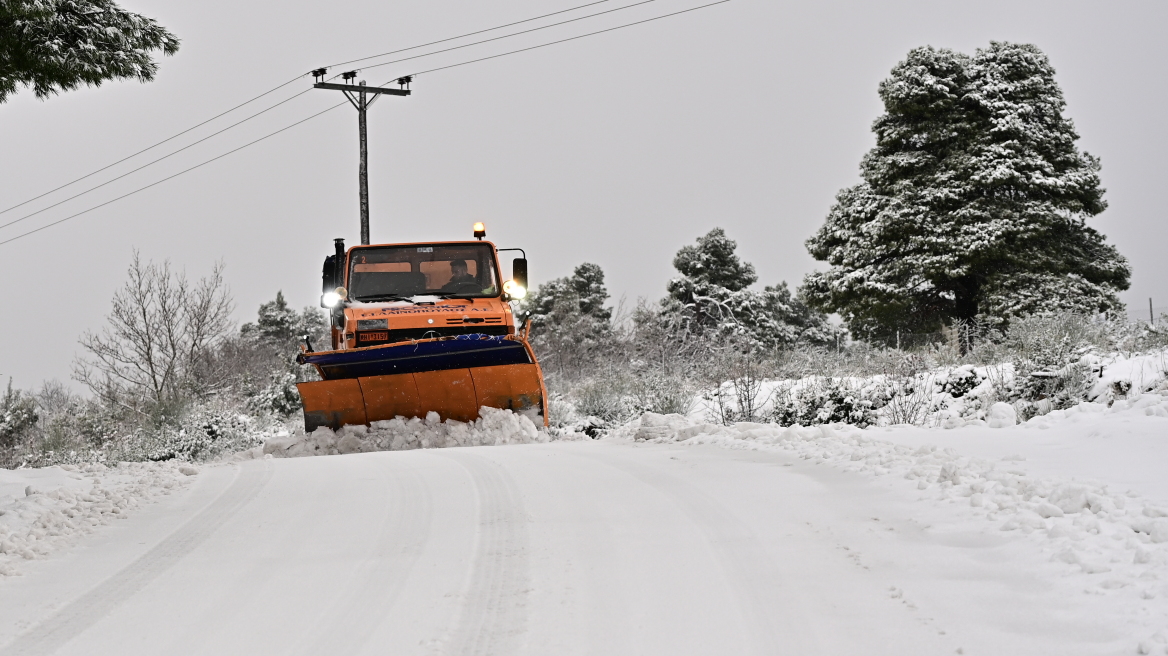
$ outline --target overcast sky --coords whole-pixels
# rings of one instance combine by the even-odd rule
[[[410,98],[383,97],[368,115],[373,242],[468,239],[472,222],[484,221],[498,246],[526,248],[534,283],[567,274],[584,260],[602,265],[614,297],[661,297],[675,251],[715,226],[724,227],[767,285],[785,280],[795,287],[815,265],[802,244],[821,224],[837,190],[857,182],[860,157],[875,143],[869,127],[881,110],[876,86],[912,47],[929,44],[970,53],[993,39],[1037,44],[1055,66],[1084,149],[1101,158],[1109,209],[1091,222],[1132,262],[1132,288],[1121,297],[1144,317],[1149,297],[1168,307],[1168,262],[1162,193],[1167,176],[1168,2],[802,2],[735,0],[708,9],[513,56],[420,76]],[[320,265],[335,236],[358,240],[356,111],[347,105],[179,178],[0,248],[10,290],[0,324],[0,374],[26,389],[53,378],[68,380],[80,333],[101,328],[111,295],[122,283],[134,248],[146,259],[170,261],[196,279],[222,259],[242,323],[280,289],[296,307],[318,299]],[[179,54],[164,60],[154,83],[117,82],[40,101],[26,90],[0,107],[0,209],[12,206],[171,135],[312,68],[431,41],[581,4],[587,0],[451,0],[305,3],[285,0],[124,0],[123,6],[159,20],[183,40]],[[1,241],[77,212],[199,163],[343,100],[337,92],[315,90],[222,135],[100,190],[0,230]],[[646,5],[536,33],[362,72],[369,83],[701,5],[710,0],[655,0]],[[80,191],[225,125],[241,111],[68,190]],[[3,224],[68,196],[59,193],[0,216]],[[248,108],[259,109],[311,86],[306,77]],[[612,0],[558,19],[628,5],[638,0]]]

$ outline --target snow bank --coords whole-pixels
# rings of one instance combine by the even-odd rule
[[[42,558],[73,543],[77,538],[107,524],[114,518],[125,518],[129,512],[154,498],[182,487],[197,470],[189,465],[170,463],[123,463],[114,468],[91,464],[81,466],[65,465],[34,469],[0,470],[0,577],[19,574],[16,563],[22,560]]]
[[[1149,460],[1136,438],[1168,443],[1168,396],[1146,394],[1111,405],[1086,403],[1015,425],[1011,406],[1003,403],[990,408],[989,421],[972,422],[959,430],[924,429],[910,426],[862,429],[846,424],[781,427],[773,424],[739,423],[728,426],[704,423],[681,415],[646,415],[610,435],[641,441],[715,445],[730,449],[781,450],[813,463],[872,476],[902,478],[902,491],[935,506],[947,525],[982,530],[1001,531],[1032,542],[1048,559],[1064,568],[1064,577],[1090,595],[1104,595],[1119,624],[1136,628],[1146,636],[1168,634],[1168,498],[1156,499],[1129,489],[1119,493],[1105,480],[1079,478],[1085,471],[1089,473],[1099,452],[1089,448],[1088,441],[1101,442],[1117,459],[1133,444],[1126,468],[1147,480],[1135,481],[1135,489],[1163,491],[1164,457]],[[1000,445],[1030,443],[1032,454],[1051,454],[1043,475],[1027,471],[1025,456],[972,457],[952,448],[935,445],[968,432],[970,445],[992,432],[1001,435]],[[1164,644],[1141,653],[1168,653]],[[1050,438],[1037,449],[1032,438]]]
[[[262,452],[277,457],[295,457],[430,448],[516,444],[546,442],[551,439],[546,432],[539,430],[529,417],[507,410],[484,407],[480,409],[481,417],[473,422],[442,421],[436,412],[430,412],[425,419],[398,417],[392,420],[374,422],[371,426],[346,426],[337,431],[322,427],[308,434],[300,433],[272,438],[263,445]]]
[[[863,426],[909,423],[946,428],[958,427],[971,422],[986,422],[1000,426],[1008,424],[1008,414],[1001,402],[1009,398],[1016,417],[1049,414],[1056,406],[1052,399],[1022,400],[1016,388],[1021,384],[1011,363],[978,366],[971,364],[938,368],[904,377],[877,375],[863,377],[847,376],[841,377],[809,376],[797,379],[767,379],[738,390],[733,381],[726,381],[713,393],[701,393],[692,400],[687,417],[707,420],[756,418],[784,423],[832,423],[842,421]],[[1108,405],[1147,393],[1168,394],[1168,349],[1142,353],[1085,354],[1064,369],[1079,367],[1090,375],[1082,392],[1087,400]]]

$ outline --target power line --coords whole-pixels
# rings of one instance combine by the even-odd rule
[[[179,172],[105,202],[82,211],[0,242],[3,245],[72,219],[120,200],[133,195],[225,157],[269,138],[335,109],[347,103],[343,102],[327,108],[310,116],[222,154]]]
[[[550,13],[486,29],[476,31],[427,43],[369,56],[328,65],[324,68],[330,68],[358,62],[429,46],[480,34],[561,14],[610,1],[611,0],[597,0],[597,1]]]
[[[0,215],[28,204],[93,176],[175,139],[272,93],[310,74],[305,72],[285,82],[197,124],[100,168],[43,193],[0,211]],[[596,1],[566,9],[461,35],[367,57],[329,65],[331,67],[357,62],[446,42],[533,21],[603,3],[611,0],[596,0]],[[4,224],[1,228],[24,219]]]
[[[281,101],[200,139],[118,176],[108,180],[67,198],[16,219],[0,225],[0,229],[13,225],[89,193],[155,164],[214,137],[309,92],[311,88],[302,91],[286,99]]]
[[[296,98],[307,93],[310,89],[303,91],[260,111],[253,114],[239,121],[190,144],[140,166],[127,172],[60,201],[37,210],[19,218],[0,225],[0,230],[49,210],[133,174],[218,135]],[[641,0],[640,2],[567,20],[475,42],[387,62],[372,65],[364,68],[374,68],[430,56],[508,38],[590,18],[623,10],[657,1],[658,0]],[[175,138],[211,121],[242,106],[241,104],[232,109],[222,113],[217,116],[157,144],[125,158],[76,180],[21,204],[22,205],[42,197],[102,171]],[[556,13],[561,13],[600,3],[596,2]],[[519,22],[528,22],[554,14],[548,14],[540,17]],[[505,26],[479,31],[482,32],[500,29]],[[290,81],[272,90],[276,90],[291,83]],[[272,92],[269,91],[251,100],[257,99]],[[379,57],[389,53],[365,58],[369,59]],[[447,41],[463,37],[454,37],[442,41]],[[403,50],[415,49],[422,46],[416,46]],[[299,79],[304,75],[295,77],[292,81]],[[340,75],[334,75],[331,79],[334,79]],[[611,0],[600,0],[600,2],[606,2]]]
[[[580,35],[525,48],[445,66],[435,68],[410,74],[412,76],[416,76],[507,56],[579,39],[595,35],[613,31],[670,17],[729,2],[731,0],[717,0],[719,1],[639,21]]]
[[[366,66],[357,70],[364,70],[388,65],[460,49],[504,39],[582,20],[627,9],[657,1],[658,0],[641,0],[640,2],[559,22],[528,29],[513,33],[434,51],[391,61]]]
[[[312,89],[307,89],[298,93],[290,98],[286,98],[277,103],[255,113],[226,127],[219,131],[211,133],[199,140],[193,142],[173,152],[163,155],[159,158],[145,163],[139,167],[131,170],[116,177],[111,177],[111,179],[85,190],[81,193],[70,196],[64,200],[52,204],[21,217],[0,225],[0,230],[7,228],[11,225],[25,221],[26,218],[31,218],[56,207],[63,204],[90,193],[90,191],[99,189],[113,182],[116,182],[124,177],[137,173],[142,169],[152,166],[161,161],[169,158],[184,151],[189,148],[200,144],[225,132],[238,125],[257,117],[261,114],[268,112],[283,104],[290,102],[292,100],[304,95]],[[469,48],[473,46],[479,46],[483,43],[488,43],[494,41],[498,41],[502,39],[510,39],[510,37],[533,32],[538,32],[538,30],[565,25],[568,23],[594,18],[597,16],[621,11],[642,5],[647,5],[651,2],[656,2],[656,0],[642,0],[639,2],[635,2],[631,5],[627,5],[603,12],[599,12],[564,21],[553,23],[544,26],[536,27],[529,29],[525,29],[519,32],[492,37],[492,39],[487,39],[480,41],[476,41],[472,43],[466,43],[461,46],[456,46],[439,50],[410,57],[406,57],[390,62],[385,62],[378,64],[371,65],[369,68],[385,67],[385,65],[407,62],[411,60],[418,60],[418,58],[427,57],[433,55],[437,55],[441,53],[448,53],[452,50],[459,50],[465,48]],[[136,155],[146,152],[149,148],[144,149],[144,150],[117,161],[108,166],[101,168],[90,174],[83,177],[78,177],[78,179],[54,190],[62,189],[70,184],[74,183],[101,172],[106,169],[132,158]],[[205,125],[215,119],[208,119],[202,123],[177,134],[165,141],[161,141],[150,148],[159,146],[167,141],[171,140],[193,130],[201,125]],[[283,84],[272,90],[273,92],[305,76],[296,76],[291,81]],[[228,113],[244,105],[237,105],[226,112],[219,114],[216,118],[223,116],[223,114]],[[249,103],[256,99],[261,98],[272,91],[267,91],[261,96],[248,100]],[[51,194],[54,191],[47,191],[47,193],[41,194],[38,198]],[[25,204],[36,200],[36,198],[32,198],[33,199],[20,204]],[[570,12],[573,9],[564,9],[564,12]],[[365,57],[372,58],[383,56],[384,55],[376,55],[373,57]],[[535,19],[529,19],[521,22],[528,22]],[[598,2],[592,2],[592,6],[598,4]],[[481,30],[481,32],[489,32],[489,30]],[[611,0],[599,0],[605,2]],[[542,18],[551,14],[545,14]],[[460,39],[460,37],[454,37],[454,39]],[[334,75],[331,79],[338,77]],[[451,41],[450,38],[444,41]],[[14,207],[19,207],[19,205],[14,205]],[[494,29],[501,29],[499,28],[491,28]],[[0,212],[1,215],[5,212]],[[577,9],[580,7],[574,7]]]
[[[180,176],[265,140],[344,105],[346,103],[339,103],[314,114],[210,159],[95,206],[0,242],[0,246],[10,243],[103,207]],[[704,5],[614,27],[499,54],[426,70],[411,75],[416,76],[507,56],[584,38],[695,11],[728,2],[731,0],[719,0]],[[379,87],[391,83],[394,78],[383,83]],[[232,125],[219,132],[229,129]]]
[[[297,76],[273,88],[208,119],[121,159],[37,196],[0,211],[3,214],[67,187],[72,185],[155,148],[217,119],[278,90],[309,74],[305,73]],[[11,225],[15,221],[5,225]]]

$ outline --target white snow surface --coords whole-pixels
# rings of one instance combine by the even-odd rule
[[[1018,424],[1011,405],[1000,403],[990,408],[990,421],[954,422],[945,430],[901,426],[861,429],[843,424],[783,428],[772,424],[740,423],[728,426],[701,423],[687,416],[646,414],[614,435],[642,441],[790,453],[812,463],[896,483],[900,493],[918,497],[921,514],[947,530],[1012,535],[1053,565],[1051,589],[1071,599],[1081,599],[1085,615],[1104,619],[1132,640],[1132,653],[1168,653],[1168,397],[1158,394],[1142,394],[1113,404],[1084,403]]]
[[[669,654],[1079,655],[1168,654],[1168,485],[1164,480],[1168,403],[1158,394],[1135,395],[1111,405],[1087,404],[1015,425],[1007,408],[989,407],[986,418],[942,428],[708,424],[685,416],[647,414],[602,440],[550,441],[521,415],[491,413],[475,424],[423,420],[386,422],[369,430],[320,431],[268,441],[269,456],[339,454],[334,457],[248,457],[188,470],[164,463],[72,471],[63,467],[0,473],[6,507],[55,499],[62,517],[128,518],[22,563],[23,576],[0,577],[0,654]],[[505,447],[422,448],[474,444],[510,444]],[[92,490],[116,487],[122,502]]]

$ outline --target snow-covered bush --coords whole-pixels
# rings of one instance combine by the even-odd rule
[[[704,372],[705,378],[713,383],[699,395],[711,412],[712,418],[719,423],[728,424],[738,421],[763,421],[776,391],[773,386],[767,384],[767,374],[774,369],[766,361],[766,354],[754,351],[741,343],[730,342],[727,346],[720,349]]]
[[[302,410],[302,402],[296,387],[297,377],[294,373],[287,371],[281,371],[270,374],[269,384],[248,396],[246,403],[247,407],[252,413],[261,415],[268,414],[273,414],[283,417],[287,417]]]
[[[206,459],[220,454],[245,450],[262,444],[263,437],[257,430],[254,419],[224,408],[202,407],[187,416],[176,426],[166,426],[156,431],[143,431],[120,443],[118,452],[128,457],[120,459],[160,461],[171,460],[194,461]]]
[[[1139,350],[1162,349],[1168,347],[1168,314],[1161,314],[1159,320],[1153,323],[1138,322],[1134,337],[1131,341],[1130,347]]]
[[[145,265],[136,260],[130,271],[130,283],[116,296],[109,329],[97,336],[90,334],[87,348],[93,358],[135,353],[134,342],[119,329],[133,324],[130,309],[140,309],[159,325],[175,306],[183,306],[186,319],[171,321],[176,326],[196,325],[211,316],[210,335],[188,338],[183,348],[196,353],[179,354],[177,347],[152,362],[181,370],[171,378],[140,378],[136,383],[110,387],[92,376],[99,369],[82,367],[81,379],[98,392],[91,398],[81,398],[57,382],[49,382],[34,394],[9,388],[0,417],[0,467],[152,460],[199,460],[256,446],[299,412],[301,406],[295,383],[316,378],[315,370],[297,365],[292,359],[305,333],[323,341],[324,323],[317,308],[294,312],[280,295],[260,307],[257,322],[229,335],[221,312],[231,304],[217,267],[211,278],[190,286],[165,265]],[[153,395],[141,391],[158,383],[159,391]],[[135,367],[132,358],[118,361],[120,366]],[[139,290],[147,300],[136,301],[132,290]],[[140,346],[154,344],[139,337]]]
[[[1113,343],[1110,322],[1070,313],[1061,313],[1027,317],[1014,321],[1006,334],[1005,342],[1012,355],[1015,375],[1014,393],[1021,404],[1021,414],[1026,418],[1054,409],[1064,409],[1087,399],[1093,387],[1094,368],[1086,356],[1093,353],[1106,352]]]
[[[597,418],[606,422],[617,422],[634,412],[628,400],[623,380],[614,380],[614,376],[587,380],[576,389],[572,405],[577,414]]]
[[[684,413],[688,412],[693,402],[694,388],[693,384],[684,378],[650,368],[638,372],[631,380],[629,393],[635,413],[654,412],[661,414]]]
[[[984,379],[972,365],[964,365],[952,371],[940,382],[942,391],[954,398],[961,398],[979,386]]]
[[[835,378],[815,378],[802,380],[781,390],[776,396],[771,420],[782,426],[802,425],[806,426],[835,423],[842,423],[865,427],[876,424],[877,418],[876,410],[889,402],[882,386],[866,387],[854,380]]]
[[[20,390],[14,390],[10,378],[6,391],[0,402],[0,448],[10,449],[19,442],[26,432],[36,424],[39,418],[34,401]]]

